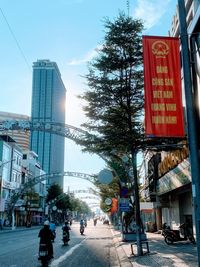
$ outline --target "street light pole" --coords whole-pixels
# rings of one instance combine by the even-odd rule
[[[192,90],[192,84],[190,64],[188,41],[187,28],[186,17],[185,0],[178,0],[179,16],[179,20],[181,41],[183,65],[184,83],[186,103],[187,119],[187,123],[188,137],[190,153],[191,174],[192,178],[192,192],[194,204],[194,208],[196,229],[197,250],[198,254],[198,266],[200,267],[200,164],[198,147],[197,130],[195,119],[194,100],[194,96]]]

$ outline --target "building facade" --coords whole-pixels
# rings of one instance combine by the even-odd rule
[[[185,145],[181,144],[180,147],[175,150],[167,151],[163,151],[156,153],[154,152],[149,159],[147,159],[147,171],[143,189],[146,199],[155,203],[155,222],[159,230],[161,227],[162,223],[166,223],[172,227],[172,229],[178,229],[179,225],[186,222],[190,224],[195,235],[194,211],[192,193],[192,181],[190,169],[189,152],[186,142]],[[185,0],[187,28],[191,63],[192,83],[195,102],[194,109],[196,114],[195,118],[198,132],[198,145],[200,150],[200,70],[200,33],[200,2],[197,0]],[[177,7],[176,13],[173,18],[170,32],[170,36],[179,38],[180,32],[178,9]],[[182,80],[183,89],[184,87],[184,80]]]
[[[41,168],[39,163],[37,159],[37,154],[32,151],[23,151],[11,137],[7,135],[0,135],[0,218],[3,222],[4,226],[10,225],[12,221],[10,208],[12,203],[11,202],[11,194],[17,190],[20,190],[24,184],[29,185],[29,182],[34,180],[32,178],[43,176],[46,174]],[[36,224],[40,223],[44,220],[45,202],[45,198],[47,194],[46,187],[46,180],[44,179],[36,184],[29,187],[27,189],[16,201],[14,208],[14,215],[15,219],[14,222],[16,226],[23,226],[29,223]]]
[[[65,123],[65,108],[66,90],[61,77],[57,64],[48,60],[39,60],[33,63],[33,76],[32,95],[32,99],[31,120],[34,122],[50,122]],[[42,168],[46,173],[59,172],[64,172],[64,150],[65,142],[64,137],[52,134],[48,132],[33,131],[31,134],[30,143],[30,149],[38,154],[38,159],[41,164]],[[57,183],[63,187],[63,177],[58,176],[48,181],[48,184]]]
[[[46,187],[46,180],[42,180],[33,186],[30,186],[26,193],[25,193],[23,197],[21,209],[23,209],[23,212],[17,223],[20,224],[24,225],[33,224],[38,224],[42,223],[43,220],[44,222],[45,203],[45,199],[47,194]],[[41,169],[40,163],[38,161],[38,157],[36,153],[32,151],[25,151],[23,155],[22,166],[22,184],[29,184],[33,179],[33,178],[45,176],[45,172]]]
[[[8,130],[1,133],[0,131],[0,134],[6,134],[8,135],[15,140],[18,145],[19,145],[22,150],[27,150],[29,149],[29,145],[30,133],[29,131],[12,130]],[[13,120],[19,121],[21,120],[25,120],[29,121],[30,119],[30,117],[26,115],[19,114],[7,112],[0,111],[0,121]]]
[[[0,218],[5,222],[6,220],[11,222],[11,220],[8,208],[8,204],[10,200],[10,195],[11,191],[18,189],[20,187],[22,178],[21,166],[22,158],[23,154],[21,149],[11,137],[6,135],[0,135],[0,162],[1,160],[0,167]]]

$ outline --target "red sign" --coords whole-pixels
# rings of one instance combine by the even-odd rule
[[[184,129],[183,108],[182,103],[181,80],[180,53],[179,48],[180,46],[178,38],[168,37],[147,36],[143,36],[143,47],[144,69],[145,104],[145,132],[147,136],[154,137],[184,137]]]
[[[112,198],[112,202],[111,211],[110,209],[111,214],[115,214],[113,213],[117,212],[118,208],[118,200],[116,198]]]

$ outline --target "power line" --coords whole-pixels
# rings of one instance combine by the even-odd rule
[[[29,70],[31,70],[31,68],[29,64],[27,59],[26,58],[24,53],[15,35],[10,25],[9,24],[7,19],[3,12],[2,8],[0,6],[0,10],[3,17],[5,21],[12,36],[20,52],[20,53],[22,56],[25,62],[28,67]]]
[[[129,0],[127,0],[127,7],[128,17],[129,15],[130,7],[130,3]]]

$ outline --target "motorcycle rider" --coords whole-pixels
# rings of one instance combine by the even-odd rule
[[[53,247],[51,239],[52,241],[52,232],[49,227],[49,221],[45,221],[44,224],[43,228],[40,231],[38,235],[38,236],[40,239],[40,244],[46,244],[48,249],[48,254],[50,259],[53,258],[54,258],[53,253]]]
[[[65,234],[66,233],[68,237],[68,240],[70,240],[70,232],[69,232],[71,229],[69,225],[68,219],[67,221],[66,219],[65,223],[62,228],[63,232],[63,237]]]
[[[53,240],[52,238],[53,242],[56,236],[56,226],[54,222],[55,221],[51,221],[49,225],[50,229],[51,230],[53,235],[52,234],[53,238]]]
[[[82,228],[84,232],[85,223],[83,218],[81,218],[80,223],[80,232],[81,232]]]
[[[85,223],[83,219],[81,218],[80,222],[80,226],[84,226]]]

